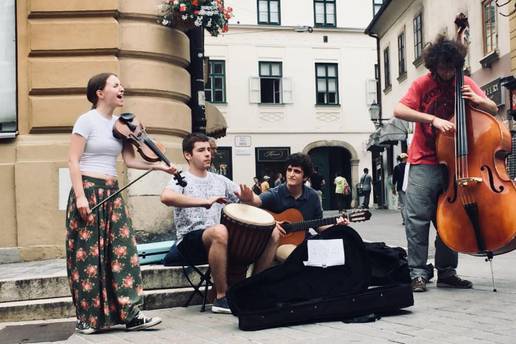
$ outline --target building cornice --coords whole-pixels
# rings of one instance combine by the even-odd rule
[[[230,36],[232,31],[237,29],[248,30],[253,30],[257,33],[265,31],[290,31],[295,32],[300,26],[288,26],[266,25],[259,25],[237,24],[230,24],[229,29],[230,29],[229,33],[225,33],[224,35]],[[322,32],[333,33],[337,32],[342,33],[342,32],[349,33],[357,33],[364,34],[364,28],[342,27],[329,28],[327,27],[308,27],[315,32]]]

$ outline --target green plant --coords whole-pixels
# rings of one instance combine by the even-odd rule
[[[228,20],[233,16],[231,7],[224,7],[223,0],[165,0],[160,7],[160,15],[159,22],[163,25],[173,27],[182,27],[185,23],[194,24],[189,26],[203,27],[213,36],[217,36],[219,33],[228,32]]]

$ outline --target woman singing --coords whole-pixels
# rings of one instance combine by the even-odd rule
[[[66,248],[67,254],[67,270],[73,301],[76,308],[77,321],[76,330],[84,334],[91,334],[100,329],[125,323],[127,330],[139,330],[159,324],[162,319],[145,317],[140,309],[142,305],[143,285],[131,220],[121,196],[116,196],[92,213],[90,209],[118,190],[116,166],[117,157],[121,153],[127,167],[138,169],[154,168],[172,174],[177,170],[161,162],[151,163],[137,159],[132,146],[113,137],[112,128],[118,117],[113,115],[115,109],[124,105],[124,89],[116,75],[111,73],[103,73],[93,76],[89,81],[87,87],[87,98],[92,104],[92,109],[79,117],[73,128],[69,154],[69,167],[72,186],[68,202],[66,218],[67,236]]]

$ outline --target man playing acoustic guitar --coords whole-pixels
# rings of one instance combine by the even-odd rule
[[[313,174],[313,168],[311,160],[308,155],[300,153],[296,153],[289,156],[286,161],[286,182],[263,193],[258,196],[246,185],[241,185],[240,201],[245,203],[262,208],[276,214],[272,214],[278,222],[277,227],[282,234],[276,254],[276,259],[280,261],[284,261],[297,245],[303,241],[305,232],[302,233],[301,242],[293,242],[289,240],[285,230],[282,226],[282,221],[288,221],[292,222],[322,219],[323,213],[318,195],[315,190],[304,185],[306,181]],[[302,218],[288,218],[288,210],[293,208],[298,210],[302,214]],[[339,217],[336,221],[337,224],[348,224],[349,220]],[[319,232],[330,226],[324,226],[314,229]],[[280,216],[284,211],[287,216]]]

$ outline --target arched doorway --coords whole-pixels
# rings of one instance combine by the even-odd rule
[[[338,209],[337,202],[334,191],[334,186],[333,182],[336,175],[338,173],[345,177],[351,187],[353,185],[352,174],[352,165],[351,161],[353,157],[351,152],[347,149],[339,145],[340,146],[321,146],[313,148],[308,151],[308,155],[311,157],[314,167],[318,167],[320,175],[324,178],[326,183],[323,187],[323,210],[329,210]],[[346,208],[350,208],[351,197],[348,197],[345,206]]]

